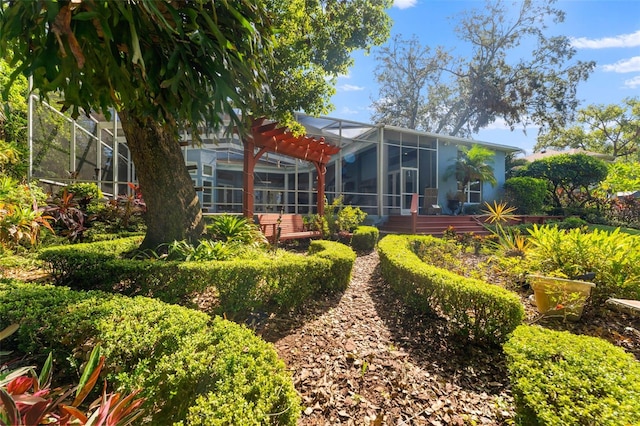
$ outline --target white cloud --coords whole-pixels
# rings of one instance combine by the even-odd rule
[[[393,7],[396,7],[400,9],[404,9],[413,7],[417,4],[417,0],[394,0]]]
[[[342,107],[340,111],[340,114],[347,115],[354,115],[359,113],[359,111],[357,110],[355,110],[345,106],[346,107]]]
[[[640,56],[636,56],[631,58],[619,61],[613,64],[609,64],[603,65],[603,70],[610,72],[623,73],[636,72],[640,71]]]
[[[571,38],[572,45],[577,48],[594,49],[624,47],[635,47],[640,46],[640,30],[634,33],[628,34],[624,34],[612,37],[606,37],[598,39],[590,39],[585,37],[575,38]]]
[[[624,81],[624,86],[627,88],[633,89],[640,88],[640,75],[639,75]]]
[[[353,85],[349,84],[345,84],[338,86],[338,88],[341,91],[347,92],[354,91],[361,91],[365,89],[364,87],[360,86]]]
[[[510,130],[510,129],[507,123],[501,118],[497,118],[494,122],[490,123],[485,127],[482,129],[489,130]]]

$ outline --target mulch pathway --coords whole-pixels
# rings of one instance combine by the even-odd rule
[[[296,388],[301,395],[304,411],[298,425],[427,425],[504,424],[513,417],[513,400],[510,393],[503,355],[498,348],[489,349],[462,345],[447,334],[443,319],[408,311],[394,296],[381,278],[377,252],[356,258],[350,287],[341,295],[316,302],[302,311],[269,322],[266,328],[257,331],[267,340],[273,342],[280,356],[292,372]]]

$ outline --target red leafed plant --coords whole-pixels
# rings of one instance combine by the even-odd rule
[[[80,407],[97,382],[105,360],[100,354],[100,346],[95,346],[84,369],[78,385],[71,388],[51,388],[52,368],[52,355],[49,355],[39,375],[35,373],[33,367],[24,367],[11,371],[5,371],[5,365],[0,365],[0,426],[9,425],[25,426],[40,425],[53,425],[58,426],[75,425],[98,426],[122,426],[129,425],[143,414],[141,406],[145,402],[143,398],[134,399],[141,389],[135,391],[124,397],[119,393],[107,393],[105,380],[102,395],[85,409]],[[17,324],[0,331],[0,340],[10,335],[18,329]]]

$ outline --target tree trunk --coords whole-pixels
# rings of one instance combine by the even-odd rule
[[[126,110],[119,113],[129,149],[131,153],[142,195],[147,207],[146,219],[147,231],[140,248],[156,249],[160,244],[180,240],[197,241],[204,230],[204,225],[200,203],[195,191],[191,178],[186,167],[183,155],[174,132],[167,126],[163,126],[151,118],[139,117]]]

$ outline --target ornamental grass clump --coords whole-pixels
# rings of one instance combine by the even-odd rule
[[[640,237],[622,233],[617,229],[612,232],[597,230],[590,232],[583,228],[577,228],[566,230],[545,226],[541,227],[535,226],[530,231],[530,249],[527,255],[530,270],[538,274],[572,279],[587,274],[595,275],[592,281],[596,286],[592,294],[592,301],[597,307],[610,297],[640,299]]]

